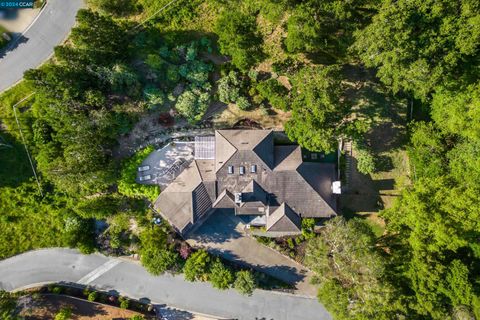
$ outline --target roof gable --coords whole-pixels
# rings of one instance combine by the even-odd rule
[[[286,203],[282,203],[272,214],[268,216],[267,221],[267,231],[295,232],[301,231],[301,219]]]
[[[221,131],[216,131],[215,134],[215,172],[218,172],[230,158],[234,155],[237,150],[222,134]]]
[[[275,161],[274,170],[277,171],[292,170],[296,170],[302,163],[302,156],[301,147],[297,145],[286,145],[282,146],[274,146]]]

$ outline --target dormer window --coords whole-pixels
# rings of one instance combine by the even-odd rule
[[[255,165],[251,165],[251,169],[250,172],[252,173],[256,173],[257,169],[257,166]]]
[[[234,172],[234,166],[230,166],[232,165],[228,166],[228,174],[233,174]]]
[[[240,175],[244,175],[245,173],[245,167],[243,166],[242,165],[239,169],[239,173]]]

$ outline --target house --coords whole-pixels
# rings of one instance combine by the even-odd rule
[[[213,211],[240,216],[251,220],[253,225],[264,226],[268,232],[287,234],[301,233],[301,218],[328,218],[336,215],[336,198],[332,191],[332,185],[336,178],[335,163],[316,161],[303,161],[301,147],[297,145],[275,145],[274,140],[275,132],[268,130],[217,130],[213,136],[195,138],[195,155],[193,160],[161,193],[155,203],[155,207],[181,235],[185,235],[208,218]]]

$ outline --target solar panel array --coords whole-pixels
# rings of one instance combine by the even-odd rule
[[[215,159],[215,137],[213,136],[198,136],[196,137],[195,138],[195,145],[194,156],[196,160],[209,159]]]

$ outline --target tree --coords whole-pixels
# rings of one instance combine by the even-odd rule
[[[480,81],[464,88],[448,88],[441,87],[433,94],[432,103],[432,117],[439,129],[448,134],[457,135],[463,138],[480,141]]]
[[[203,250],[198,250],[200,251],[195,252],[187,259],[183,270],[185,279],[188,281],[196,281],[194,280],[206,281],[208,278],[209,271],[211,260],[211,256],[207,252]]]
[[[425,100],[430,96],[436,86],[451,80],[456,81],[460,78],[475,78],[474,74],[478,68],[480,54],[478,36],[480,29],[479,17],[480,7],[470,0],[452,1],[412,1],[406,0],[396,1],[390,0],[382,2],[378,12],[373,18],[372,23],[362,30],[355,33],[356,41],[354,46],[363,62],[369,67],[378,67],[377,76],[395,92],[404,91],[412,93],[415,97]]]
[[[213,286],[214,287],[223,290],[228,289],[233,282],[234,278],[232,273],[229,268],[224,265],[218,257],[212,264],[210,268],[209,275],[209,279]]]
[[[107,64],[108,62],[115,61],[127,58],[129,55],[128,45],[129,41],[128,35],[123,27],[115,22],[111,17],[102,15],[85,9],[80,9],[77,14],[77,25],[71,31],[70,39],[77,50],[84,50],[87,55],[97,64]]]
[[[313,6],[308,2],[295,8],[287,23],[287,36],[285,39],[286,50],[293,53],[298,52],[313,52],[317,51],[324,46],[329,40],[334,31],[332,24],[332,20],[328,18],[325,14],[319,14],[319,7]]]
[[[139,253],[142,265],[147,269],[147,271],[154,275],[159,275],[169,270],[173,269],[177,266],[179,258],[178,254],[171,248],[167,242],[167,236],[166,232],[157,226],[145,229],[140,235],[141,244]]]
[[[432,123],[425,123],[421,122],[412,125],[411,141],[411,145],[408,149],[408,153],[411,161],[414,172],[414,178],[425,177],[434,177],[439,176],[445,173],[446,167],[445,155],[446,149],[443,141],[444,137],[438,129],[434,127]]]
[[[324,68],[316,67],[307,67],[301,70],[293,79],[293,89],[292,118],[285,124],[285,130],[290,139],[298,142],[301,146],[313,151],[323,151],[330,152],[335,150],[337,146],[337,139],[344,136],[351,134],[353,125],[352,121],[348,120],[348,116],[351,111],[349,105],[341,99],[341,90],[342,86],[338,67],[333,66]]]
[[[289,109],[289,93],[287,88],[286,88],[275,79],[271,78],[266,81],[260,81],[256,87],[261,97],[267,100],[270,105],[276,108],[286,111]]]
[[[256,287],[256,283],[255,279],[253,275],[250,271],[246,270],[241,270],[236,273],[235,277],[234,288],[242,294],[245,295],[251,295]]]
[[[387,231],[392,235],[389,242],[393,243],[391,254],[397,269],[403,271],[393,276],[407,282],[414,294],[412,298],[407,292],[403,294],[411,300],[410,305],[419,314],[436,319],[445,319],[456,305],[463,304],[468,308],[473,309],[475,299],[471,294],[478,269],[477,264],[479,259],[475,252],[475,247],[471,245],[480,234],[478,223],[480,209],[476,200],[480,195],[478,188],[474,187],[457,186],[454,180],[446,174],[440,177],[426,177],[417,180],[412,188],[404,191],[402,195],[392,208],[381,212],[387,223]]]
[[[255,16],[246,14],[236,10],[224,10],[217,19],[215,26],[215,31],[219,38],[218,41],[221,53],[231,56],[233,64],[242,71],[245,71],[259,60],[262,55],[261,48],[261,40],[257,34]]]
[[[204,114],[208,108],[210,97],[209,93],[201,92],[197,89],[187,89],[179,96],[177,101],[175,107],[179,113],[187,119],[189,123],[195,123],[201,120]]]
[[[405,312],[396,300],[395,288],[385,281],[386,265],[375,247],[376,238],[371,229],[365,221],[357,219],[353,219],[347,222],[343,218],[337,217],[326,223],[320,237],[314,238],[308,242],[306,251],[305,262],[315,273],[314,281],[320,285],[319,292],[319,298],[337,319],[364,319],[368,318],[383,319],[392,319],[394,315]],[[338,306],[335,298],[338,295]]]

